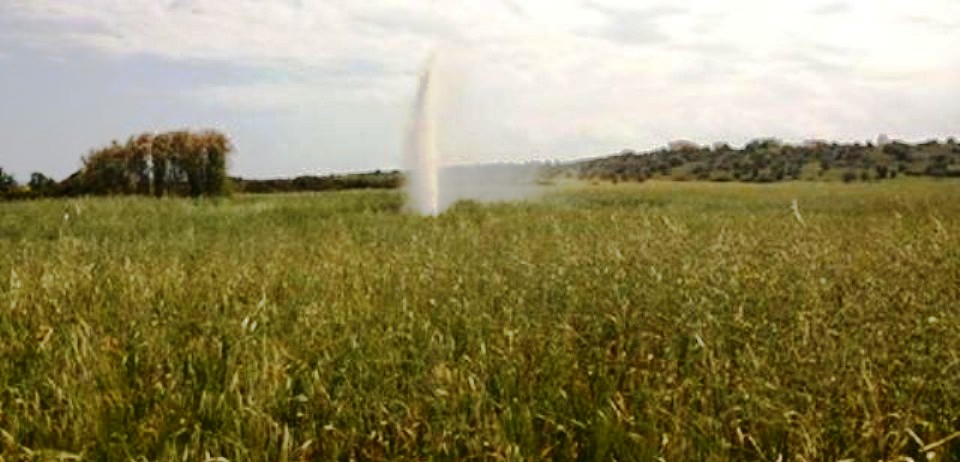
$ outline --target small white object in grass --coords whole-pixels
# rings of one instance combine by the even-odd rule
[[[699,334],[695,334],[695,336],[694,336],[697,343],[700,348],[705,348],[705,343],[702,338]]]
[[[933,324],[937,323],[938,322],[938,318],[934,316],[931,316],[927,318],[928,323]]]
[[[798,201],[795,197],[792,202],[791,208],[797,221],[803,226],[806,225],[804,220],[801,214],[799,208]]]

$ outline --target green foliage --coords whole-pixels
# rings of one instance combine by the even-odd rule
[[[823,174],[833,169],[854,172],[850,180],[881,180],[895,177],[897,171],[918,176],[949,177],[960,176],[960,150],[948,141],[944,144],[934,141],[914,145],[896,142],[878,148],[872,145],[811,142],[801,146],[785,145],[774,139],[759,139],[749,143],[740,151],[720,143],[713,148],[684,145],[682,149],[663,149],[647,153],[625,151],[617,155],[572,163],[563,168],[553,167],[547,171],[547,176],[559,176],[573,169],[581,179],[600,179],[612,181],[642,181],[652,178],[667,178],[681,180],[737,181],[766,183],[802,179],[811,166],[819,166],[819,179],[827,179],[832,176]],[[848,179],[845,173],[841,179]]]
[[[16,181],[13,175],[6,172],[0,166],[0,193],[8,193],[14,191],[18,186]]]
[[[57,185],[56,181],[40,172],[33,172],[27,185],[31,192],[39,196],[46,196],[51,195],[56,191]]]
[[[145,134],[130,138],[125,145],[121,145],[115,141],[109,147],[93,152],[84,159],[84,167],[80,173],[69,179],[64,189],[68,195],[87,194],[109,195],[126,194],[154,195],[160,197],[164,195],[207,196],[219,196],[227,193],[227,156],[233,149],[226,136],[214,131],[206,131],[194,133],[185,130],[153,135]]]
[[[394,189],[401,186],[403,178],[399,171],[382,172],[378,170],[374,172],[354,174],[319,176],[302,176],[292,179],[277,179],[257,180],[237,178],[233,179],[234,184],[243,192],[260,193],[330,191],[353,189]]]
[[[541,202],[488,205],[462,202],[437,218],[401,214],[402,196],[396,191],[356,191],[318,194],[240,195],[225,201],[151,200],[141,197],[84,198],[0,204],[0,458],[7,460],[333,460],[872,460],[959,460],[960,444],[960,191],[952,183],[900,179],[896,183],[767,185],[657,182],[560,188]]]

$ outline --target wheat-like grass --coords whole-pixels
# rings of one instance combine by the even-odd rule
[[[897,180],[877,185],[644,183],[640,185],[562,186],[541,202],[486,205],[461,203],[437,218],[401,214],[401,196],[389,191],[234,197],[220,202],[128,197],[0,203],[0,457],[9,460],[457,460],[838,460],[960,460],[960,190],[956,183]]]

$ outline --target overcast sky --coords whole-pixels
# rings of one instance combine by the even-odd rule
[[[254,178],[400,167],[404,133],[421,66],[437,50],[444,84],[440,147],[447,162],[573,158],[611,153],[625,148],[650,149],[677,138],[706,143],[723,140],[738,144],[753,138],[864,140],[882,132],[909,140],[960,135],[960,3],[956,0],[774,1],[746,0],[664,2],[633,0],[407,0],[0,0],[0,164],[23,180],[36,169],[60,179],[76,169],[85,151],[134,133],[184,127],[222,129],[238,146],[233,172]]]

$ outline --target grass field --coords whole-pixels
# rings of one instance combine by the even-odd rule
[[[906,460],[960,460],[960,183],[898,180],[875,184],[786,183],[771,185],[659,183],[559,187],[538,202],[485,205],[462,202],[437,219],[402,214],[399,192],[379,191],[236,197],[219,201],[116,198],[0,203],[0,460],[82,458],[86,460],[516,460]]]

